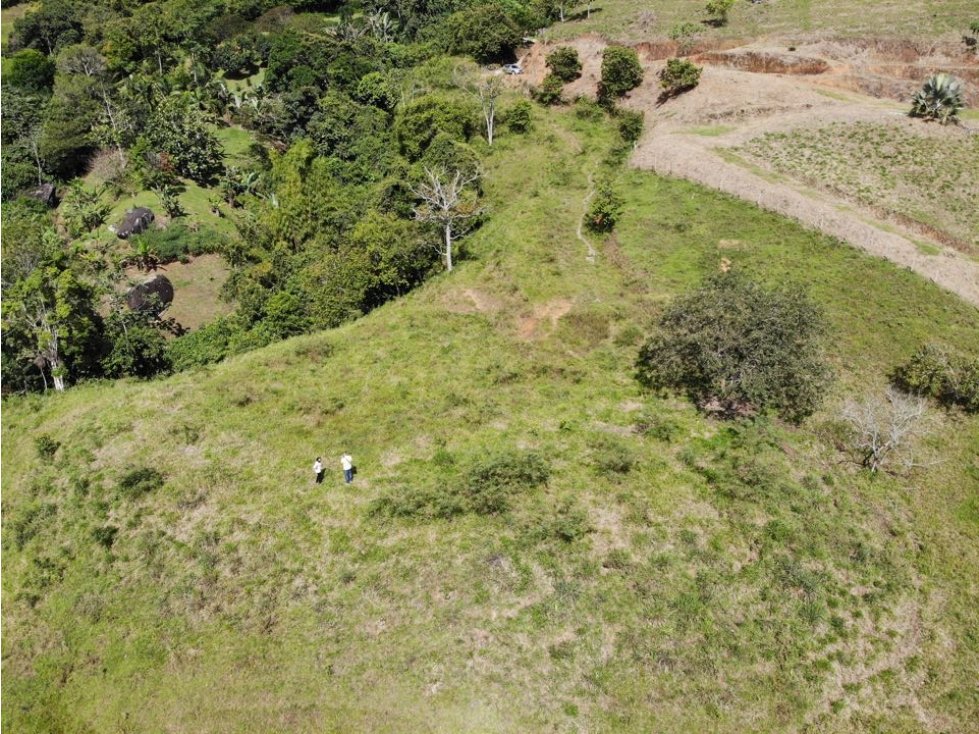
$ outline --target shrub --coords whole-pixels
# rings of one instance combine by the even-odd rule
[[[822,311],[799,290],[768,290],[734,271],[715,275],[695,291],[674,301],[659,320],[657,333],[641,348],[637,364],[639,380],[649,388],[676,388],[686,392],[704,411],[731,418],[773,408],[787,420],[798,421],[813,413],[820,403],[831,374],[822,356],[821,339],[824,331]]]
[[[634,143],[638,141],[642,134],[644,125],[644,115],[640,112],[620,109],[616,113],[618,120],[618,129],[621,136],[626,143]]]
[[[506,118],[506,124],[511,131],[518,133],[524,133],[530,130],[532,125],[532,106],[527,100],[521,100],[516,103],[507,111]]]
[[[554,76],[564,82],[570,82],[580,77],[582,66],[576,49],[569,47],[560,47],[549,54],[546,59],[546,63],[547,67]]]
[[[548,74],[543,80],[541,86],[532,90],[532,95],[535,100],[541,104],[549,106],[561,103],[562,101],[563,82],[552,74]]]
[[[915,352],[909,361],[895,370],[893,374],[893,379],[896,385],[907,392],[929,396],[946,405],[958,405],[968,412],[979,412],[979,360],[947,349],[937,345],[924,345]]]
[[[379,72],[371,72],[360,79],[353,97],[360,103],[377,107],[386,111],[393,110],[398,101],[398,92],[393,83],[383,74]]]
[[[705,10],[711,25],[720,26],[726,25],[728,21],[728,14],[736,0],[707,0]]]
[[[599,86],[599,98],[608,103],[613,99],[621,96],[638,86],[643,81],[643,70],[635,50],[629,47],[613,45],[608,47],[604,50],[601,71],[601,78]]]
[[[674,420],[656,413],[644,413],[636,423],[635,430],[640,434],[646,436],[650,436],[665,443],[671,443],[681,430],[680,424]]]
[[[123,495],[132,498],[138,497],[159,489],[164,483],[164,476],[155,469],[148,467],[136,467],[128,470],[121,476],[118,482],[118,488]]]
[[[526,530],[526,535],[529,539],[538,541],[557,540],[566,543],[570,543],[581,539],[592,530],[586,513],[578,507],[572,498],[564,497],[556,502],[553,511],[536,514],[529,518],[530,523]]]
[[[599,233],[609,232],[614,228],[622,209],[622,199],[615,193],[611,180],[605,179],[598,183],[595,195],[586,215],[586,226],[594,232]]]
[[[475,121],[475,111],[471,106],[450,98],[434,94],[428,94],[407,104],[398,116],[394,128],[397,139],[403,153],[412,161],[419,159],[439,134],[444,134],[456,140],[465,140],[473,133]]]
[[[663,90],[662,98],[668,98],[689,90],[698,85],[702,69],[686,59],[673,58],[668,60],[665,67],[660,73],[660,85]]]
[[[943,125],[950,122],[957,123],[958,119],[958,112],[964,107],[962,84],[949,74],[942,73],[930,77],[913,97],[909,116],[938,121]]]
[[[677,53],[682,55],[690,52],[692,49],[697,36],[700,32],[701,28],[699,24],[691,22],[685,22],[674,25],[668,33],[669,38],[677,43]]]
[[[65,225],[71,237],[79,237],[104,223],[111,209],[109,205],[103,200],[101,188],[94,190],[87,189],[80,181],[75,181],[71,185],[62,203],[60,210]]]
[[[476,514],[485,515],[499,514],[509,509],[511,498],[521,490],[529,489],[545,483],[549,476],[549,467],[543,458],[536,454],[523,452],[505,452],[487,456],[473,463],[467,471],[460,489],[460,495],[467,510]]]
[[[119,312],[114,311],[106,320],[104,336],[108,349],[100,363],[105,375],[113,378],[127,376],[149,378],[168,371],[170,367],[166,340],[162,331],[151,314],[127,311]]]
[[[107,550],[111,548],[114,543],[116,536],[118,532],[118,528],[113,526],[100,526],[92,529],[92,537],[97,543]]]
[[[421,487],[399,487],[378,497],[369,507],[369,513],[374,516],[398,518],[408,518],[431,519],[435,518],[448,519],[464,513],[466,509],[459,494],[443,488]]]
[[[35,438],[35,448],[39,457],[45,461],[50,461],[55,455],[61,444],[53,439],[48,434],[41,434]]]
[[[220,248],[220,236],[212,231],[205,229],[194,231],[182,224],[174,224],[165,229],[150,229],[133,238],[134,243],[145,244],[146,251],[161,263],[168,263],[190,256],[198,256],[206,253],[217,252]]]
[[[623,441],[616,439],[611,436],[603,436],[592,443],[594,466],[603,474],[628,474],[635,464],[636,458],[633,449]]]

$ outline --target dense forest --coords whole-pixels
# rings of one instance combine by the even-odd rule
[[[507,62],[524,37],[562,14],[564,5],[546,0],[481,3],[473,0],[378,0],[362,3],[254,0],[48,0],[13,23],[3,58],[3,352],[7,392],[62,387],[89,377],[149,376],[205,363],[291,335],[337,325],[409,289],[452,259],[445,224],[472,230],[489,216],[478,206],[480,165],[498,116],[517,135],[527,126],[528,102],[515,101],[496,111],[501,85],[481,75],[479,65]],[[190,334],[160,314],[161,309],[129,309],[118,288],[123,269],[204,252],[220,253],[232,269],[222,293],[235,309]],[[155,227],[124,248],[99,241],[95,234],[110,224],[106,199],[152,191],[169,228]],[[211,209],[231,224],[225,230],[182,226],[180,194],[186,186],[199,186],[211,195]],[[247,131],[251,142],[244,154],[228,161],[216,132],[230,126]],[[430,197],[456,184],[450,212]]]

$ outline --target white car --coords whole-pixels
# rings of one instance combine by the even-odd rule
[[[511,64],[507,64],[502,67],[503,72],[510,75],[517,75],[522,74],[522,69],[518,62]]]

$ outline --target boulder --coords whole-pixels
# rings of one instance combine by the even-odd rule
[[[54,185],[50,183],[43,183],[37,187],[26,192],[26,196],[40,201],[49,207],[54,207],[57,203],[56,190]]]
[[[132,235],[141,233],[148,228],[155,218],[153,212],[149,209],[145,207],[136,207],[128,212],[120,223],[114,227],[109,227],[119,238],[126,239]]]
[[[133,310],[151,311],[157,315],[163,311],[172,303],[174,295],[174,288],[168,278],[161,274],[157,274],[130,289],[126,297],[129,308]]]

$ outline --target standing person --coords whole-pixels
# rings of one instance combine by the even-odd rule
[[[352,458],[350,454],[345,451],[341,458],[341,463],[344,474],[345,483],[350,484],[353,480],[353,471],[354,467]]]
[[[315,483],[320,485],[323,481],[325,472],[324,467],[321,461],[321,457],[317,457],[313,465],[313,469],[315,476]]]

